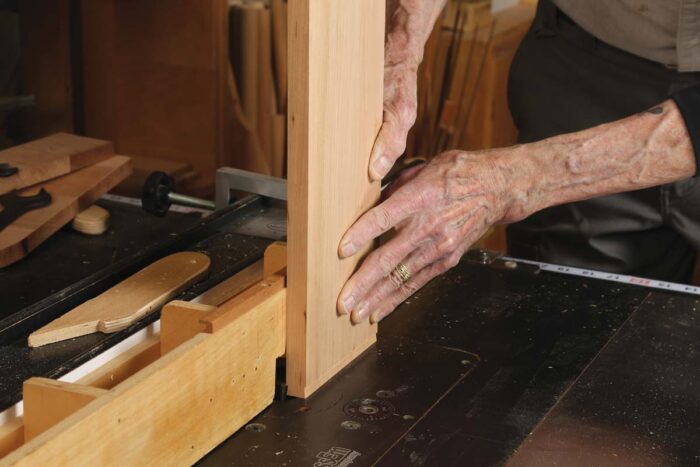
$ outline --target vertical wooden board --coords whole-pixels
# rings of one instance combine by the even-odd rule
[[[385,2],[373,0],[290,0],[289,5],[289,206],[288,249],[287,381],[290,395],[307,397],[356,356],[374,342],[377,328],[367,323],[352,327],[348,316],[337,316],[336,301],[342,286],[358,264],[356,259],[339,260],[338,245],[343,234],[356,219],[379,198],[379,184],[370,182],[368,175],[369,155],[382,121],[383,61]]]

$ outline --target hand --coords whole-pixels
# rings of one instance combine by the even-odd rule
[[[434,277],[456,265],[467,248],[480,238],[493,223],[511,219],[509,213],[510,195],[497,151],[471,153],[458,151],[449,151],[436,157],[427,164],[406,170],[389,189],[384,201],[364,214],[347,232],[341,241],[339,252],[342,258],[356,254],[365,244],[391,229],[396,228],[395,236],[387,243],[369,254],[355,274],[347,282],[339,295],[338,311],[343,314],[352,313],[352,321],[357,324],[369,316],[372,322],[377,322],[392,312],[397,306]],[[412,276],[404,282],[394,270],[401,262]]]
[[[376,139],[370,158],[369,173],[371,179],[380,180],[388,173],[396,161],[405,151],[408,132],[416,121],[417,109],[417,71],[423,57],[424,47],[436,21],[447,0],[390,0],[387,7],[388,29],[385,51],[383,124]]]
[[[417,112],[417,64],[402,62],[392,65],[388,50],[384,73],[384,105],[382,126],[376,139],[370,156],[369,171],[371,179],[380,180],[390,171],[396,160],[405,152],[408,133],[416,120]]]

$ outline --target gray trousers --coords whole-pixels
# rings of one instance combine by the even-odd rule
[[[672,91],[700,82],[700,73],[679,73],[664,66],[630,54],[598,41],[554,7],[550,0],[540,0],[536,19],[517,52],[510,73],[508,93],[511,112],[519,132],[520,143],[532,142],[563,133],[574,132],[641,112],[667,99]],[[692,275],[696,253],[700,246],[700,189],[699,177],[659,187],[614,195],[548,208],[508,227],[507,233],[509,254],[516,257],[678,282],[688,282]]]

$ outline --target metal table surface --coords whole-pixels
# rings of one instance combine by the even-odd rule
[[[697,465],[700,448],[700,399],[698,395],[700,327],[696,318],[696,297],[541,271],[524,263],[510,270],[499,260],[487,266],[464,260],[458,267],[427,285],[379,326],[378,342],[307,400],[293,399],[278,401],[203,459],[200,465],[331,466],[394,465],[503,466],[538,424],[528,458],[515,458],[519,465],[597,465],[596,449],[608,455],[628,453],[639,447],[635,460],[655,452],[656,465]],[[579,453],[578,463],[570,463],[569,447]],[[611,448],[620,441],[628,447],[616,451]]]

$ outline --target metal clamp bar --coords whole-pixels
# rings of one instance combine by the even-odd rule
[[[287,181],[283,179],[271,176],[228,167],[222,167],[216,171],[216,209],[222,209],[228,206],[230,202],[230,191],[235,190],[281,200],[287,200]]]

